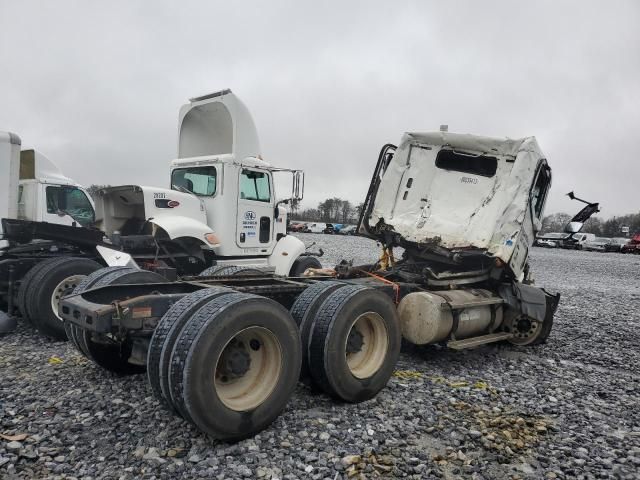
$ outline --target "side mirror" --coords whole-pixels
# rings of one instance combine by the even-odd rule
[[[276,219],[276,221],[279,217],[279,205],[282,204],[289,204],[291,200],[292,199],[284,199],[277,202],[274,208],[274,219]]]
[[[566,224],[564,231],[567,233],[573,234],[574,233],[578,233],[582,228],[584,224],[581,222],[577,222],[573,221]]]
[[[303,199],[304,193],[304,172],[298,170],[293,173],[293,187],[292,198],[299,201]]]

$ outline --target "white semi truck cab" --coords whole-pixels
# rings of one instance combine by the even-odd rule
[[[4,218],[44,222],[61,225],[90,227],[95,219],[95,209],[91,197],[83,187],[64,175],[55,164],[42,154],[32,149],[21,150],[21,140],[17,135],[7,132],[0,132],[0,218]],[[0,236],[3,229],[0,224]]]
[[[181,108],[179,116],[178,157],[170,163],[168,188],[162,188],[132,185],[106,188],[98,192],[96,212],[96,226],[110,236],[133,237],[137,235],[149,235],[158,240],[167,240],[187,252],[202,265],[218,264],[257,265],[274,269],[277,274],[289,275],[295,262],[305,249],[301,241],[286,234],[287,211],[283,204],[292,199],[301,200],[303,195],[304,176],[302,171],[274,167],[262,159],[257,131],[248,109],[229,89],[195,98]],[[274,174],[286,173],[292,176],[292,191],[283,202],[276,198]]]

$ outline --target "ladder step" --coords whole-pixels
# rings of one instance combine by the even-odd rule
[[[499,333],[494,333],[466,339],[460,340],[452,340],[447,343],[448,347],[456,350],[460,350],[477,346],[509,339],[513,337],[513,334],[508,332],[497,332]]]

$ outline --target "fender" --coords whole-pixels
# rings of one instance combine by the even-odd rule
[[[208,225],[189,217],[181,216],[168,215],[166,216],[160,216],[149,219],[149,222],[163,229],[167,234],[171,240],[183,237],[188,237],[196,239],[208,247],[213,248],[220,244],[210,241],[215,238],[214,233]]]
[[[288,235],[281,238],[276,244],[272,253],[268,258],[269,265],[275,267],[275,272],[277,275],[288,276],[294,263],[305,250],[305,244],[298,238]]]

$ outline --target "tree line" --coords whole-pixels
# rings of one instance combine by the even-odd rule
[[[291,206],[291,219],[293,220],[345,224],[355,224],[360,214],[363,204],[354,205],[349,201],[337,197],[333,197],[320,202],[316,208],[300,209],[298,204],[295,201]]]
[[[616,216],[606,220],[603,220],[595,216],[592,217],[586,222],[581,231],[587,233],[592,233],[597,236],[608,237],[623,237],[626,235],[622,233],[622,226],[629,226],[629,236],[640,231],[640,211],[639,213]],[[566,224],[570,221],[573,216],[566,213],[555,213],[544,217],[542,223],[542,233],[559,232],[563,232]]]

